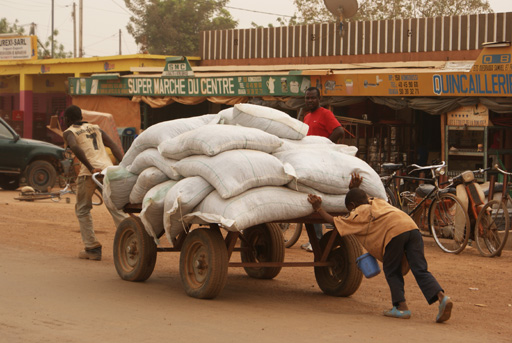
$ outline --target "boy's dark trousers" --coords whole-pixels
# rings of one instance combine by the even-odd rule
[[[398,306],[399,303],[405,301],[404,280],[402,273],[402,261],[404,253],[418,285],[428,303],[431,304],[438,300],[437,294],[443,290],[435,278],[428,270],[428,266],[424,254],[424,245],[420,230],[416,229],[401,234],[393,238],[386,246],[383,261],[383,268],[387,282],[390,288],[393,306]]]

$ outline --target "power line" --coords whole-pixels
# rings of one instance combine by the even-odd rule
[[[231,9],[237,10],[263,14],[275,16],[282,17],[286,17],[293,18],[293,16],[280,14],[273,13],[260,11],[247,9],[235,7],[227,6],[225,6],[226,8]]]
[[[111,0],[114,4],[120,8],[131,16],[133,14],[131,13],[125,8],[118,4],[115,0]]]

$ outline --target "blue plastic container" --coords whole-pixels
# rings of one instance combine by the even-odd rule
[[[377,261],[371,254],[367,253],[366,253],[356,258],[356,263],[358,267],[363,273],[366,278],[371,278],[379,274],[381,270]]]

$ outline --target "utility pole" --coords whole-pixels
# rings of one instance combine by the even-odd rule
[[[51,7],[52,13],[52,18],[51,31],[52,29],[51,36],[51,58],[54,58],[54,0],[52,0],[52,9]]]
[[[73,2],[73,10],[72,14],[73,20],[73,57],[75,58],[77,57],[76,44],[76,4],[77,3]]]
[[[119,31],[119,55],[122,55],[121,42],[121,35],[122,33],[120,28]]]
[[[83,0],[80,0],[79,3],[79,57],[83,57],[83,42],[82,38],[83,32]]]

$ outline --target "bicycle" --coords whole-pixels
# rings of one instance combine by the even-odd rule
[[[427,166],[420,166],[415,164],[409,165],[411,169],[407,175],[402,175],[397,172],[403,169],[403,164],[396,164],[384,163],[381,168],[392,174],[381,178],[385,188],[389,203],[407,213],[417,224],[422,234],[426,232],[433,237],[437,245],[445,252],[457,254],[461,252],[467,244],[469,239],[470,222],[468,214],[462,201],[455,195],[451,193],[454,189],[449,186],[445,188],[440,188],[439,176],[444,175],[445,161],[440,164]],[[424,173],[428,171],[431,177],[415,176],[410,175],[417,172]],[[420,183],[413,192],[410,187],[411,183]]]
[[[299,239],[301,235],[303,227],[303,223],[280,223],[279,225],[281,229],[283,235],[285,246],[285,248],[289,248],[293,246]]]
[[[510,228],[510,217],[507,205],[509,198],[508,178],[512,173],[501,169],[496,164],[493,169],[499,172],[503,175],[502,192],[501,200],[494,199],[494,193],[499,190],[495,182],[495,174],[490,175],[490,184],[488,197],[488,201],[482,208],[477,216],[475,226],[478,230],[474,235],[478,250],[484,256],[489,257],[500,256],[503,249],[506,244]]]
[[[293,246],[299,239],[302,233],[304,227],[303,223],[279,223],[280,228],[284,238],[285,248],[289,248]],[[322,224],[325,226],[324,233],[326,228],[327,229],[333,228],[333,226],[329,224]]]

